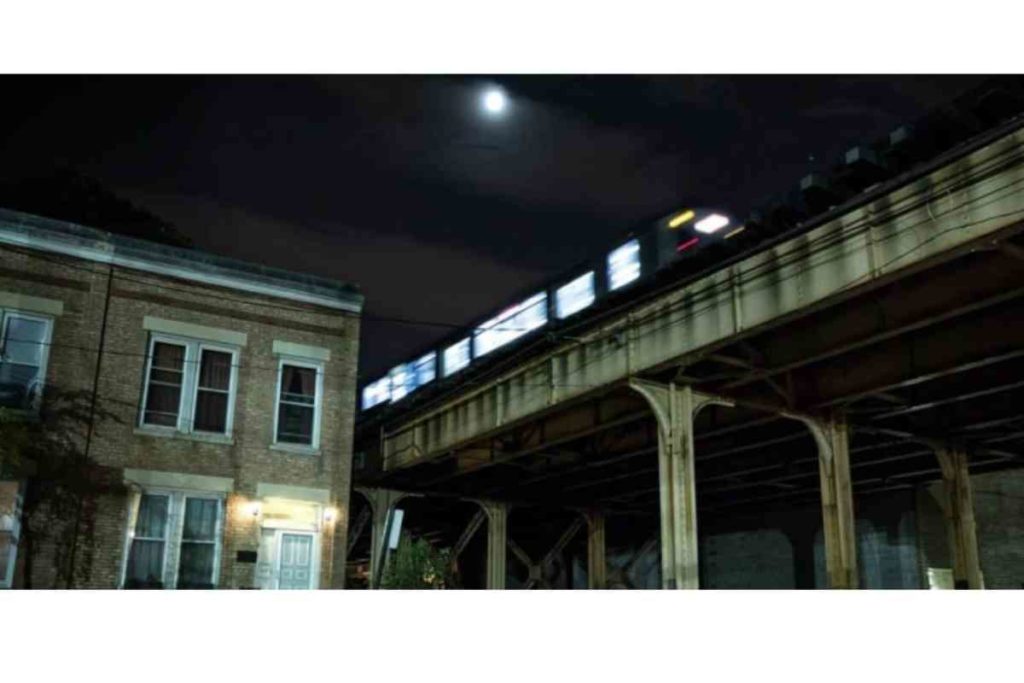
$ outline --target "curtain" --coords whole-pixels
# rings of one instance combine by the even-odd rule
[[[144,418],[144,423],[173,426],[177,424],[180,401],[185,351],[185,346],[157,342],[153,346],[153,353]]]
[[[315,399],[315,390],[316,370],[312,368],[303,368],[287,365],[283,365],[283,372],[281,394],[282,400],[298,403],[314,404]]]
[[[186,589],[193,588],[213,588],[216,526],[219,512],[219,501],[209,499],[187,498],[186,505],[179,564],[178,587]]]
[[[313,406],[298,406],[281,403],[279,411],[278,426],[278,440],[282,442],[312,444],[314,410]]]
[[[135,529],[135,537],[132,542],[126,575],[126,586],[162,586],[162,576],[168,508],[169,500],[167,496],[143,495],[140,500]]]
[[[229,391],[231,364],[232,357],[230,353],[208,350],[203,350],[200,369],[199,388],[213,389],[224,391]]]

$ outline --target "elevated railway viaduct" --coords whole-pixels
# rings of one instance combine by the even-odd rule
[[[366,543],[372,563],[378,562],[387,511],[404,500],[434,524],[433,531],[486,587],[657,585],[666,588],[697,588],[705,577],[745,562],[749,586],[773,551],[741,533],[746,519],[763,528],[800,510],[818,510],[777,526],[791,552],[785,585],[852,588],[886,584],[871,565],[880,551],[862,531],[874,524],[883,535],[900,536],[902,522],[872,523],[872,514],[903,500],[921,537],[911,552],[912,573],[946,566],[956,587],[981,588],[1003,569],[983,571],[975,511],[977,482],[1007,482],[1024,463],[1024,128],[1009,127],[1002,134],[883,194],[845,209],[811,228],[696,279],[683,279],[574,337],[521,360],[499,375],[452,389],[431,403],[399,414],[362,439],[376,473],[361,482],[365,510],[353,509],[351,548]],[[929,519],[940,521],[928,539],[922,538]],[[733,534],[711,540],[719,527]],[[735,585],[708,578],[705,585]]]

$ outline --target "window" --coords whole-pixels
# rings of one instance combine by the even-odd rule
[[[13,584],[14,571],[16,567],[21,517],[22,497],[19,483],[12,481],[0,481],[0,588],[11,588]]]
[[[609,253],[607,260],[608,290],[613,291],[626,285],[640,277],[641,272],[640,249],[639,240],[633,239]]]
[[[371,408],[379,404],[390,401],[390,377],[385,377],[381,379],[365,386],[363,390],[362,406],[364,410]]]
[[[469,365],[471,361],[471,342],[469,338],[465,338],[445,349],[442,355],[444,376],[449,376]]]
[[[141,419],[142,425],[188,432],[198,432],[227,435],[231,433],[236,382],[237,349],[191,340],[160,335],[152,335]]]
[[[168,518],[170,497],[165,495],[142,495],[137,512],[134,533],[129,552],[125,583],[128,587],[153,588],[163,587],[166,555]]]
[[[279,368],[279,383],[275,430],[275,443],[299,445],[315,449],[319,447],[319,427],[322,398],[322,364],[282,359]]]
[[[41,398],[49,350],[52,323],[49,318],[4,309],[0,309],[0,406],[24,410],[37,410]]]
[[[220,535],[223,505],[220,498],[180,491],[152,492],[140,494],[133,513],[134,521],[128,529],[128,551],[123,584],[125,588],[175,588],[186,589],[215,588],[217,580],[220,557]]]
[[[495,317],[481,325],[475,332],[474,339],[473,357],[479,357],[495,349],[505,345],[548,323],[548,310],[547,293],[541,292],[520,303],[505,310]]]
[[[186,498],[179,563],[177,588],[212,588],[217,546],[216,530],[220,507],[218,499]]]
[[[556,290],[556,313],[559,319],[565,318],[591,305],[595,301],[594,272],[592,271],[577,278]]]

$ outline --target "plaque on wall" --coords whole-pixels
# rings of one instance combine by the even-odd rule
[[[236,561],[240,563],[257,563],[257,551],[253,550],[238,550],[236,556]]]

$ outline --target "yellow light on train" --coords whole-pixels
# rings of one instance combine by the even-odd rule
[[[676,228],[693,219],[696,213],[692,210],[686,210],[672,218],[668,223],[668,227],[672,229]]]
[[[729,218],[720,214],[713,213],[700,220],[694,225],[694,229],[699,232],[706,234],[710,234],[715,232],[722,228],[726,227],[730,222]]]
[[[741,226],[736,228],[724,235],[723,239],[729,239],[743,232],[746,228],[745,226]]]

